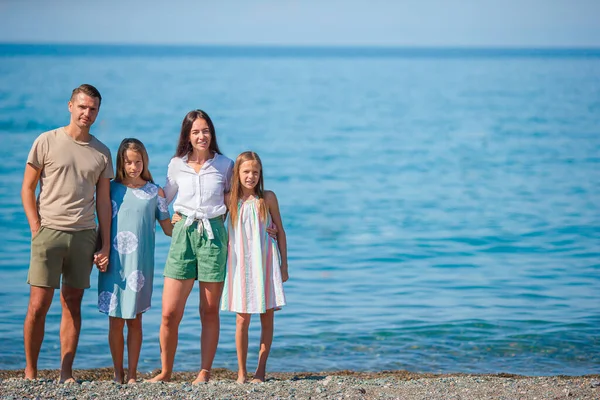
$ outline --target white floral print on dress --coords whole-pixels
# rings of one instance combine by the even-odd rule
[[[123,231],[118,233],[115,237],[113,241],[113,245],[114,249],[118,251],[121,254],[131,254],[137,249],[138,245],[138,239],[134,233],[129,231]]]
[[[133,189],[132,192],[135,196],[141,199],[144,199],[148,200],[153,198],[157,196],[158,192],[158,186],[149,183],[142,187],[138,189]]]
[[[139,292],[143,287],[145,282],[145,278],[142,272],[138,270],[136,270],[131,273],[127,278],[127,286],[132,290],[135,292]]]
[[[168,206],[167,202],[165,198],[159,196],[158,201],[158,207],[160,212],[168,212]]]
[[[113,200],[111,200],[112,210],[112,218],[114,219],[116,216],[118,212],[118,207],[117,203]]]
[[[98,307],[101,312],[108,313],[115,310],[117,306],[117,296],[113,293],[106,291],[102,291],[98,296]]]

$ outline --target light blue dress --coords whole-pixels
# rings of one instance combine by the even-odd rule
[[[165,199],[157,195],[160,187],[150,182],[140,188],[134,189],[112,180],[110,186],[110,194],[112,205],[111,246],[108,270],[99,274],[98,287],[98,305],[99,311],[114,317],[126,319],[135,319],[138,313],[142,313],[150,308],[153,287],[156,220],[169,219],[168,207]]]

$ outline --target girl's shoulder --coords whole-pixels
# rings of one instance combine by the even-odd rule
[[[157,189],[161,189],[161,188],[158,184],[148,181],[147,182],[145,186],[147,187],[151,187]]]
[[[266,206],[277,205],[277,198],[274,192],[269,190],[265,190],[263,194],[264,201],[268,205]]]
[[[161,186],[153,182],[147,181],[147,182],[144,186],[145,190],[150,192],[152,193],[156,193],[161,197],[165,197],[164,191],[163,190]]]

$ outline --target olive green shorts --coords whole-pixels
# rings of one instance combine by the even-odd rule
[[[225,276],[227,255],[228,237],[222,216],[217,217],[209,220],[213,233],[214,239],[209,239],[206,230],[202,228],[202,232],[198,232],[198,221],[187,227],[183,226],[187,217],[182,215],[182,220],[177,222],[173,228],[172,239],[164,271],[164,276],[175,279],[194,279],[204,282],[224,282]]]
[[[62,284],[79,289],[85,289],[90,287],[90,276],[93,264],[93,257],[96,247],[97,233],[95,229],[76,231],[62,231],[42,227],[31,240],[31,258],[27,281],[32,286],[59,288],[62,274]]]

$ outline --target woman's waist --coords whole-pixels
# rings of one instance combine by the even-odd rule
[[[216,206],[210,206],[195,208],[191,208],[187,206],[175,204],[173,208],[175,212],[180,214],[186,218],[190,217],[190,218],[199,220],[202,219],[213,219],[218,217],[222,217],[227,211],[226,205]]]

